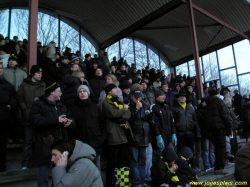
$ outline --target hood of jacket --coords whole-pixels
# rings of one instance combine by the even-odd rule
[[[67,74],[62,78],[64,79],[64,83],[66,87],[71,87],[79,85],[80,86],[81,85],[81,81],[80,78],[69,75],[71,74]]]
[[[91,160],[92,161],[94,160],[96,156],[96,152],[95,151],[92,147],[87,144],[81,142],[77,140],[76,139],[75,147],[72,154],[69,159],[69,162],[73,163],[82,158],[87,158]]]
[[[189,147],[185,146],[181,149],[181,150],[179,154],[181,156],[185,157],[186,159],[194,157],[193,156],[193,155],[192,151]]]

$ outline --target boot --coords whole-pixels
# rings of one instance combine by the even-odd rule
[[[228,174],[228,171],[225,169],[220,169],[218,170],[214,170],[214,174],[219,174],[220,176],[220,174],[224,175]]]

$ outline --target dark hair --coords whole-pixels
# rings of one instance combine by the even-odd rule
[[[68,151],[68,158],[72,155],[75,145],[75,140],[72,141],[68,140],[60,140],[53,142],[51,146],[50,147],[51,151],[53,149],[55,149],[62,153],[65,151]]]

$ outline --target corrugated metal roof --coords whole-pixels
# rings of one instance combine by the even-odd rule
[[[76,20],[72,20],[77,24],[83,28],[92,35],[95,40],[100,44],[110,39],[155,11],[167,4],[170,0],[132,0],[128,1],[122,0],[107,0],[103,1],[91,0],[76,0],[72,1],[64,0],[42,0],[38,2],[41,8],[45,8],[52,11],[58,10],[80,17],[82,21]],[[192,54],[191,36],[189,28],[176,28],[178,29],[146,30],[139,30],[127,36],[129,37],[133,36],[147,40],[162,51],[162,53],[166,55],[171,62],[175,62]],[[193,3],[219,18],[220,19],[236,28],[242,32],[250,31],[250,3],[246,0],[193,0]],[[197,28],[197,34],[200,51],[208,47],[213,47],[238,35],[227,28],[223,28],[221,32],[216,37],[209,46],[208,45],[214,36],[208,32],[217,33],[222,26],[207,26],[204,28]],[[177,8],[157,19],[145,26],[148,27],[182,25],[189,25],[188,7],[185,3]],[[195,18],[196,24],[211,24],[216,22],[210,18],[195,10]],[[28,6],[28,0],[0,0],[0,7],[12,5],[21,5]],[[164,47],[165,44],[178,48],[178,50],[174,50]],[[181,0],[172,0],[172,2],[176,1],[176,2]]]

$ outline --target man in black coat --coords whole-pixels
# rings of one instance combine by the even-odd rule
[[[34,128],[35,146],[35,150],[38,167],[38,171],[37,175],[38,177],[38,181],[37,186],[48,186],[48,178],[50,174],[51,158],[51,154],[50,145],[55,141],[61,139],[67,139],[67,129],[70,127],[74,127],[74,122],[71,115],[69,111],[60,101],[62,93],[59,85],[55,81],[55,83],[51,82],[47,82],[45,90],[45,96],[40,97],[39,100],[34,103],[30,110],[29,119],[30,123]]]
[[[234,90],[234,94],[235,94],[232,99],[233,100],[233,104],[235,107],[235,112],[236,116],[241,114],[242,110],[242,106],[241,108],[242,104],[241,106],[242,101],[242,97],[238,92],[238,90]]]
[[[165,147],[167,148],[169,147],[173,149],[174,149],[173,144],[174,142],[175,144],[177,140],[176,137],[176,128],[172,114],[172,113],[169,107],[166,103],[165,101],[166,97],[163,91],[159,90],[156,90],[155,93],[156,103],[152,105],[151,105],[150,109],[152,113],[153,118],[152,119],[151,127],[153,138],[154,136],[153,140],[156,139],[156,141],[152,142],[153,152],[153,162],[157,160],[161,155],[161,154]]]
[[[215,163],[215,174],[226,174],[229,172],[223,168],[226,166],[224,164],[224,159],[226,155],[226,135],[229,136],[231,135],[232,131],[231,129],[233,125],[232,123],[232,119],[230,115],[229,111],[224,102],[224,101],[219,98],[220,94],[219,94],[218,90],[212,90],[208,93],[210,94],[206,101],[207,105],[205,108],[205,121],[206,129],[209,129],[212,139],[214,146],[215,158],[216,156]]]
[[[6,171],[6,165],[5,167],[7,149],[6,148],[8,127],[11,121],[11,112],[12,108],[15,108],[18,104],[18,96],[14,86],[6,80],[4,79],[3,74],[3,67],[1,63],[0,64],[0,122],[1,126],[0,137],[0,172],[2,172]]]
[[[194,152],[194,145],[195,137],[201,137],[200,130],[198,123],[197,124],[196,114],[193,108],[187,104],[186,105],[187,96],[185,92],[181,91],[174,97],[178,98],[178,102],[172,107],[172,111],[175,122],[176,129],[178,142],[177,147],[177,153],[179,153],[181,149],[185,146],[187,146],[191,148],[192,152]],[[195,166],[193,159],[190,160],[192,167],[196,167]]]
[[[151,117],[150,113],[145,106],[144,107],[141,101],[142,97],[142,91],[139,89],[135,89],[131,91],[131,103],[130,105],[131,117],[129,121],[130,125],[131,126],[135,141],[129,141],[129,162],[131,175],[130,176],[131,182],[133,186],[145,185],[145,178],[146,174],[145,170],[146,166],[146,147],[148,146],[149,142],[149,138],[150,126],[148,121],[149,121]],[[147,111],[148,113],[145,112]]]
[[[89,98],[90,94],[90,91],[87,85],[80,85],[77,90],[76,92],[78,96],[75,100],[74,104],[73,105],[69,107],[69,109],[75,119],[76,125],[75,131],[73,131],[73,137],[78,140],[88,144],[95,149],[96,153],[96,157],[93,161],[96,166],[101,173],[100,157],[101,158],[102,151],[102,147],[103,143],[106,138],[106,132],[105,121],[102,116],[100,108],[96,104],[92,103],[91,99]]]

